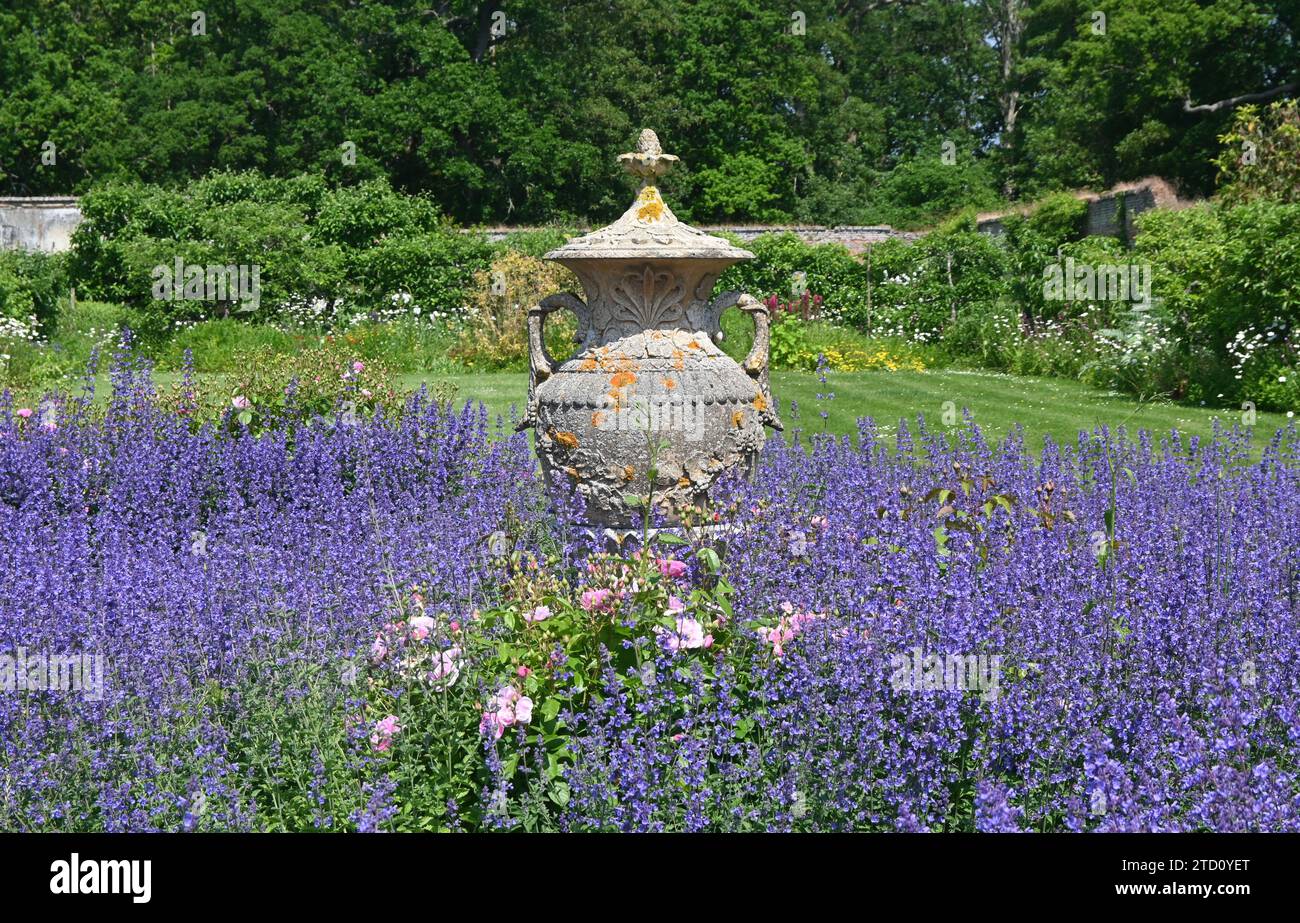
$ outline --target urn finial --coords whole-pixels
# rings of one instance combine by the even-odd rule
[[[640,134],[636,151],[619,155],[619,160],[628,172],[640,178],[642,188],[655,182],[657,178],[668,172],[679,159],[674,155],[664,153],[656,133],[650,129],[644,129]]]

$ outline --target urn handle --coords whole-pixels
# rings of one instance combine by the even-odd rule
[[[524,417],[516,427],[517,432],[535,425],[537,405],[536,392],[538,386],[554,374],[559,365],[546,348],[544,336],[545,319],[551,312],[567,308],[574,313],[578,321],[577,341],[581,342],[591,327],[591,312],[589,306],[573,293],[566,292],[547,296],[528,311],[527,320],[530,372],[528,407]]]
[[[736,292],[725,292],[711,303],[711,326],[720,333],[720,320],[722,312],[733,306],[750,315],[754,323],[754,340],[750,351],[741,364],[742,369],[757,382],[764,405],[759,412],[760,420],[780,432],[784,428],[776,413],[776,407],[771,396],[769,379],[770,311],[767,305],[750,295]]]

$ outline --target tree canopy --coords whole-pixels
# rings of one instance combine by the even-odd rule
[[[0,182],[6,195],[79,193],[112,178],[179,185],[218,169],[257,170],[275,177],[317,173],[340,185],[386,177],[398,190],[425,193],[460,223],[606,221],[627,205],[628,188],[614,160],[646,125],[685,163],[665,184],[680,215],[695,220],[923,223],[957,207],[1161,173],[1190,194],[1209,192],[1216,176],[1212,157],[1237,105],[1296,95],[1300,0],[557,0],[420,0],[208,0],[201,4],[159,0],[9,0],[0,17]]]

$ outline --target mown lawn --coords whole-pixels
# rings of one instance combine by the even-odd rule
[[[1143,428],[1162,435],[1174,429],[1189,435],[1210,436],[1214,417],[1229,428],[1243,419],[1239,409],[1198,407],[1169,403],[1140,403],[1124,395],[1100,391],[1070,380],[1014,376],[986,371],[938,370],[923,372],[901,371],[830,372],[824,386],[812,372],[773,372],[772,389],[788,431],[855,433],[858,417],[873,417],[882,433],[894,433],[901,418],[913,421],[922,414],[931,426],[943,427],[945,411],[951,409],[960,425],[963,409],[970,409],[976,424],[991,438],[1003,437],[1018,423],[1024,426],[1028,446],[1037,450],[1048,435],[1058,442],[1074,442],[1079,431],[1102,425],[1127,427],[1131,433]],[[520,414],[528,394],[526,373],[409,373],[398,377],[402,386],[413,391],[422,384],[455,383],[457,400],[481,400],[492,416],[510,417],[512,404]],[[1257,413],[1257,445],[1289,422],[1284,413]],[[167,388],[180,377],[177,373],[159,372],[154,375],[160,388]],[[102,399],[108,391],[107,376],[100,375],[96,395]],[[214,385],[224,376],[209,373],[198,377]],[[39,396],[20,392],[18,406]],[[831,394],[835,397],[819,400],[817,394]],[[797,418],[792,411],[791,402],[798,404]],[[77,390],[80,384],[69,381],[67,386]]]
[[[1226,428],[1242,421],[1240,410],[1200,408],[1168,403],[1140,403],[1122,395],[1100,391],[1070,380],[1022,377],[989,372],[942,370],[925,372],[881,371],[830,373],[824,386],[813,373],[777,372],[772,374],[772,388],[788,432],[800,426],[806,431],[855,432],[858,417],[872,417],[883,432],[894,432],[900,419],[914,420],[920,414],[934,427],[943,426],[945,402],[950,402],[960,424],[963,408],[969,408],[977,425],[990,437],[1002,437],[1018,423],[1024,426],[1027,443],[1036,450],[1046,435],[1059,442],[1074,441],[1079,431],[1102,425],[1127,427],[1131,433],[1141,429],[1163,434],[1175,429],[1183,433],[1209,437],[1216,416]],[[406,375],[402,383],[413,390],[422,383],[455,382],[458,398],[480,399],[492,414],[509,416],[511,403],[522,409],[527,393],[527,375],[516,373],[482,373],[450,375]],[[1257,413],[1256,430],[1266,437],[1289,422],[1283,413]],[[833,399],[817,400],[817,394],[834,394]],[[798,404],[797,420],[791,412],[791,401]],[[824,410],[828,415],[823,424],[820,414]]]

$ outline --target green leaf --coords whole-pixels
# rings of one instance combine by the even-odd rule
[[[675,534],[666,532],[660,532],[653,537],[651,541],[666,545],[679,546],[689,544],[687,540]]]

